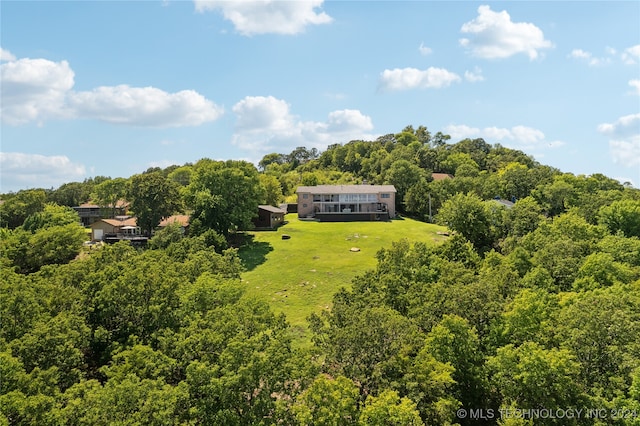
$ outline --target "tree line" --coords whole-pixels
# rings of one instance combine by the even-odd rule
[[[288,155],[269,154],[256,167],[246,162],[202,160],[190,165],[151,170],[121,181],[101,177],[51,190],[30,190],[8,195],[0,207],[4,228],[0,230],[0,424],[167,424],[294,425],[605,424],[640,425],[640,191],[601,175],[576,176],[539,164],[521,152],[469,139],[451,145],[445,134],[431,135],[423,126],[370,141],[354,141],[319,152],[300,148]],[[313,342],[307,346],[296,343],[285,316],[274,314],[266,302],[247,295],[241,277],[243,266],[235,248],[229,248],[228,237],[246,228],[257,203],[287,200],[299,184],[363,182],[396,184],[403,214],[427,220],[426,199],[431,198],[433,219],[454,231],[444,243],[434,246],[402,240],[377,253],[377,265],[334,295],[332,310],[308,317]],[[84,231],[69,205],[100,198],[106,206],[124,195],[139,218],[147,210],[134,199],[169,190],[171,211],[190,211],[195,231],[184,237],[174,225],[155,234],[144,251],[122,243],[83,251]],[[471,418],[458,415],[460,410],[597,409],[626,414],[617,417]],[[434,172],[453,174],[453,179],[431,180]],[[509,209],[496,202],[495,196],[515,202]]]

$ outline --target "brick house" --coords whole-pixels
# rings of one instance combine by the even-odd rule
[[[301,186],[297,188],[298,202],[298,217],[303,218],[314,218],[321,221],[356,221],[387,220],[396,216],[395,207],[396,188],[392,185],[333,185]]]

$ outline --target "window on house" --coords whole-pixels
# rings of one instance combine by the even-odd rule
[[[308,194],[303,194],[303,199],[307,199],[308,198]]]
[[[381,198],[390,198],[390,194],[386,193],[382,193],[381,196]]]

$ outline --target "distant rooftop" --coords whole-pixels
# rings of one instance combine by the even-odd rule
[[[432,173],[432,177],[434,181],[436,181],[448,179],[452,179],[454,177],[450,174],[446,173]]]
[[[299,186],[296,192],[299,193],[324,194],[376,194],[384,192],[388,193],[391,192],[395,193],[397,189],[392,185],[319,185],[315,186]]]
[[[269,205],[259,205],[258,208],[262,210],[268,211],[272,213],[286,213],[286,210],[284,210],[280,208]]]
[[[492,201],[501,205],[509,209],[513,207],[515,203],[511,201],[502,199],[500,198],[493,198]]]
[[[137,226],[137,218],[133,217],[127,217],[127,218],[123,220],[117,219],[101,219],[101,221],[109,224],[115,227],[130,226]]]
[[[178,223],[182,226],[185,227],[189,225],[190,217],[189,215],[173,215],[164,219],[159,223],[159,227],[165,227],[173,223]]]

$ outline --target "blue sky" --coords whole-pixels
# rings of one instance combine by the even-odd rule
[[[400,132],[406,125],[426,125],[430,131],[450,134],[453,141],[478,137],[532,154],[538,161],[575,174],[602,173],[640,187],[640,2],[521,2],[215,1],[0,1],[1,118],[0,193],[35,187],[51,187],[97,175],[127,177],[151,167],[194,162],[201,158],[259,160],[269,152],[287,153],[298,146],[319,148],[356,139],[373,140],[383,134]]]

